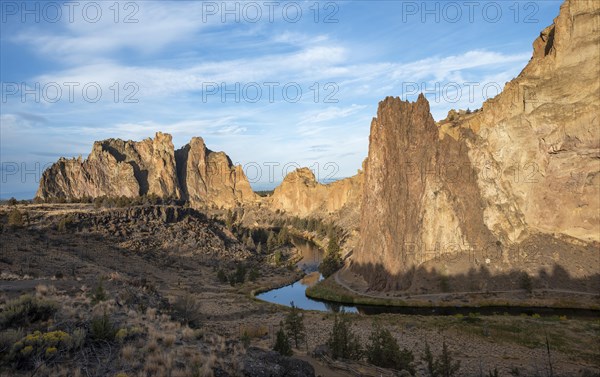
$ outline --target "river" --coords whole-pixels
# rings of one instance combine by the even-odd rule
[[[298,237],[292,237],[292,242],[303,258],[297,264],[306,274],[303,278],[289,285],[258,294],[257,298],[265,301],[288,306],[293,302],[295,306],[301,309],[334,312],[338,312],[343,310],[348,313],[357,313],[357,307],[342,305],[336,303],[320,301],[307,297],[305,293],[307,288],[315,284],[323,278],[318,271],[318,267],[323,257],[323,251],[315,244],[311,241]]]
[[[527,315],[537,314],[548,317],[565,315],[569,317],[598,318],[599,311],[595,310],[577,309],[566,309],[538,307],[521,307],[507,306],[485,307],[412,307],[390,306],[360,305],[344,305],[337,303],[317,300],[307,297],[305,293],[307,288],[322,280],[322,275],[317,271],[324,253],[314,242],[298,237],[293,237],[292,242],[303,258],[296,264],[306,273],[304,277],[290,285],[260,293],[256,297],[264,301],[289,306],[293,302],[296,307],[306,310],[314,310],[328,312],[339,312],[343,309],[347,313],[359,313],[368,315],[375,314],[389,313],[419,315],[448,315],[477,313],[483,315],[505,314],[514,315],[529,314]]]

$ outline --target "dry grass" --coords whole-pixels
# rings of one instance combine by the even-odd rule
[[[151,339],[147,344],[146,348],[149,354],[150,353],[154,353],[159,350],[159,345],[157,341],[155,339]]]
[[[176,335],[174,334],[166,334],[163,339],[163,342],[166,347],[172,347],[176,340]]]
[[[263,325],[247,324],[245,324],[240,326],[240,336],[246,335],[251,338],[261,338],[269,334],[269,329],[267,326]]]
[[[132,345],[125,345],[121,350],[121,354],[122,358],[130,362],[134,360],[135,355],[136,357],[137,348]]]

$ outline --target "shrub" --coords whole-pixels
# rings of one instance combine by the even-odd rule
[[[11,206],[15,206],[18,202],[16,198],[12,197],[9,200],[8,198],[7,204]]]
[[[123,344],[128,336],[128,332],[126,328],[121,328],[115,333],[115,337],[118,342]]]
[[[72,343],[70,335],[63,331],[55,331],[44,333],[38,331],[29,334],[14,344],[10,353],[10,359],[22,366],[32,366],[41,360],[46,360],[55,358],[58,354],[59,350],[64,351],[70,349]]]
[[[228,280],[227,276],[223,270],[224,269],[219,269],[217,273],[217,277],[218,281],[222,283],[226,283]]]
[[[341,315],[336,315],[334,319],[334,324],[328,340],[327,344],[331,351],[333,358],[340,358],[354,360],[358,360],[362,357],[362,352],[357,334],[356,336],[351,328],[350,323],[346,316],[342,313]]]
[[[10,327],[15,328],[29,325],[31,323],[48,320],[57,310],[57,305],[53,302],[36,298],[30,295],[24,295],[16,299],[7,302],[3,310],[0,314],[0,329],[5,329]]]
[[[186,294],[176,300],[173,306],[174,312],[174,317],[181,322],[191,327],[198,327],[200,324],[201,314],[200,309],[200,305],[199,301],[194,298],[191,294]]]
[[[103,281],[101,278],[94,290],[94,291],[91,296],[91,301],[92,305],[95,305],[99,303],[99,302],[106,301],[108,298],[107,294],[103,286]]]
[[[406,349],[400,350],[399,346],[396,340],[389,331],[377,324],[373,324],[373,329],[369,338],[369,342],[366,348],[366,355],[369,362],[375,365],[385,368],[391,368],[399,370],[405,370],[412,374],[416,372],[411,364],[414,360],[414,356],[412,352]]]
[[[239,284],[243,284],[245,280],[246,276],[246,268],[243,264],[239,263],[236,268],[236,271],[229,276],[229,281],[231,286],[233,286],[239,283]]]
[[[78,349],[82,347],[85,343],[87,335],[85,329],[81,328],[76,328],[73,332],[71,336],[72,344],[71,342],[71,347],[74,349]]]
[[[7,355],[8,352],[15,343],[23,338],[23,331],[20,329],[9,329],[4,331],[0,332],[0,355]]]
[[[260,275],[259,270],[255,267],[254,267],[249,271],[248,275],[248,279],[253,282],[257,280],[258,279]]]
[[[108,315],[107,316],[106,311],[102,316],[96,317],[91,320],[90,327],[90,331],[91,337],[95,340],[101,340],[110,341],[114,340],[116,334],[116,330]]]
[[[11,211],[8,216],[8,225],[14,228],[22,227],[24,225],[23,216],[21,212],[17,209],[16,208],[12,210]]]
[[[58,231],[63,233],[67,231],[73,225],[74,221],[71,215],[67,215],[60,220],[57,226]]]
[[[299,348],[300,343],[306,339],[306,335],[303,317],[299,310],[295,306],[293,302],[290,303],[291,308],[285,320],[285,327],[288,333],[294,341],[295,347]]]
[[[292,356],[292,351],[289,339],[284,329],[283,322],[280,322],[280,328],[277,333],[276,340],[273,350],[285,356]]]
[[[246,349],[250,346],[251,342],[251,338],[249,334],[246,332],[244,332],[241,337],[240,339],[243,346]]]

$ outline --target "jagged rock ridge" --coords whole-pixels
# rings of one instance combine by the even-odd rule
[[[350,207],[353,211],[359,207],[362,190],[363,175],[361,171],[356,175],[352,177],[343,179],[327,184],[322,184],[317,181],[313,172],[307,168],[300,168],[288,174],[280,185],[275,189],[271,198],[270,207],[274,210],[281,210],[291,215],[303,217],[317,215],[327,215],[341,210],[345,207]]]
[[[256,197],[243,171],[240,166],[234,166],[228,156],[222,152],[213,152],[207,149],[202,138],[193,138],[190,143],[175,152],[171,135],[157,132],[154,139],[146,139],[140,142],[111,139],[95,142],[91,152],[87,159],[68,159],[62,158],[43,173],[36,196],[44,200],[61,198],[70,199],[87,197],[114,196],[135,197],[141,195],[152,195],[189,200],[192,206],[210,205],[221,207],[229,207],[254,201]]]
[[[372,287],[378,289],[418,289],[419,278],[414,271],[430,265],[442,270],[444,274],[466,273],[467,269],[485,267],[493,274],[520,268],[532,272],[563,263],[557,251],[553,254],[554,239],[568,239],[574,251],[589,255],[594,264],[565,268],[572,277],[585,277],[597,272],[598,260],[597,246],[600,239],[600,129],[598,117],[600,106],[599,63],[600,26],[600,2],[566,0],[553,26],[545,29],[534,43],[534,56],[519,76],[507,84],[500,95],[485,102],[482,110],[472,114],[449,118],[436,124],[431,117],[427,100],[422,95],[415,104],[388,97],[380,103],[377,115],[371,125],[369,155],[366,162],[361,215],[360,241],[352,260],[353,268],[361,273]],[[542,260],[527,266],[520,265],[519,245],[528,244],[533,238],[541,248]],[[595,245],[596,254],[580,249],[583,245]],[[457,255],[451,260],[439,261],[443,253]],[[470,260],[460,265],[467,253]]]

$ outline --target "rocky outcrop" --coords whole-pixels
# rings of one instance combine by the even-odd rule
[[[196,206],[210,204],[220,207],[231,207],[241,203],[251,203],[257,199],[240,165],[234,167],[228,156],[223,152],[212,152],[206,147],[202,138],[194,137],[189,144],[180,149],[176,153],[179,179],[185,198],[189,200],[192,205]]]
[[[228,156],[222,152],[213,152],[207,149],[201,138],[193,138],[189,144],[175,152],[171,135],[158,132],[154,139],[146,139],[140,142],[111,139],[95,142],[92,151],[86,160],[79,159],[61,159],[44,172],[36,196],[45,200],[108,196],[112,197],[119,196],[134,197],[142,195],[154,195],[165,198],[188,199],[193,206],[205,206],[230,207],[255,201],[256,197],[240,166],[233,166]]]
[[[270,199],[270,204],[272,209],[285,211],[289,215],[304,217],[311,215],[327,215],[341,210],[345,207],[351,207],[356,210],[359,206],[362,190],[363,175],[361,171],[355,176],[336,181],[329,184],[322,184],[317,181],[312,171],[307,168],[300,168],[288,174],[283,181],[281,185],[276,188]]]
[[[283,356],[274,351],[267,351],[254,347],[250,347],[247,351],[242,360],[242,375],[246,377],[314,377],[315,373],[314,367],[310,363],[306,361],[290,357]]]
[[[534,44],[533,58],[519,76],[507,84],[500,96],[484,102],[483,109],[472,114],[452,114],[437,125],[431,117],[427,100],[421,95],[415,104],[388,97],[380,103],[377,116],[372,122],[361,212],[361,238],[352,260],[353,265],[375,289],[414,289],[419,278],[414,271],[428,265],[444,272],[466,273],[471,268],[487,268],[491,273],[522,268],[538,273],[542,265],[550,266],[564,262],[553,250],[542,248],[543,262],[522,266],[512,253],[534,238],[540,244],[554,245],[553,238],[568,239],[575,253],[589,254],[592,265],[565,267],[568,276],[585,277],[597,272],[598,258],[582,245],[596,245],[600,238],[600,128],[600,87],[599,83],[600,3],[591,1],[566,1],[553,25],[543,31]]]
[[[232,234],[219,224],[210,220],[202,213],[194,209],[177,206],[156,205],[152,206],[141,206],[95,211],[86,211],[72,212],[55,216],[42,223],[54,223],[59,224],[62,220],[68,232],[78,232],[87,231],[98,232],[108,239],[112,239],[121,248],[138,252],[150,252],[158,250],[166,250],[171,253],[214,256],[215,263],[223,258],[234,259],[247,259],[252,254]]]

